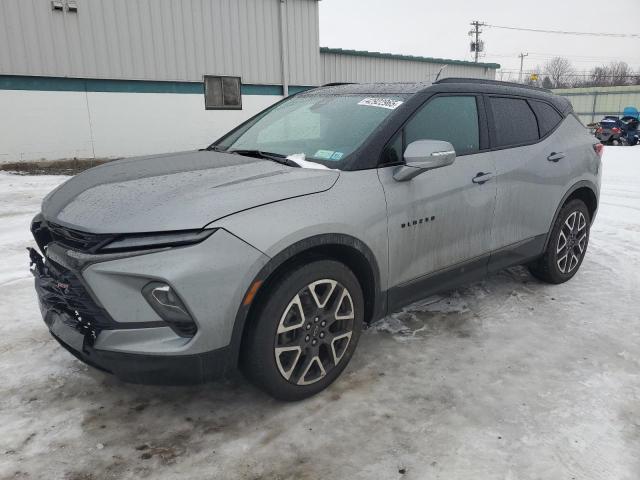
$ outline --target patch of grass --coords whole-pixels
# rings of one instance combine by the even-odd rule
[[[71,159],[32,161],[27,161],[7,163],[0,163],[0,171],[5,171],[16,174],[23,175],[74,175],[85,170],[112,160],[113,159],[84,159],[75,158]]]

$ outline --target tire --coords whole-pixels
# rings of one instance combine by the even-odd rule
[[[249,380],[275,398],[287,401],[295,401],[309,397],[323,390],[337,378],[349,362],[355,350],[362,328],[364,317],[364,302],[361,286],[353,273],[343,264],[330,260],[319,260],[297,267],[280,276],[264,295],[264,300],[248,330],[243,347],[241,362],[242,369]]]
[[[586,253],[589,239],[590,223],[590,217],[588,209],[583,201],[575,199],[563,206],[553,226],[546,250],[541,258],[527,266],[533,276],[547,283],[558,284],[566,282],[574,276],[579,269]]]

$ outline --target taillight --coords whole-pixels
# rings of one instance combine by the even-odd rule
[[[604,145],[601,143],[597,143],[593,145],[594,150],[599,157],[603,157],[602,156],[604,149]]]
[[[604,128],[600,127],[598,128],[597,128],[596,132],[597,134],[602,133],[603,129]]]
[[[616,134],[620,133],[621,129],[617,127],[613,127],[615,128],[612,128],[612,133]]]

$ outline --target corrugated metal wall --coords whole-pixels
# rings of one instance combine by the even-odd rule
[[[329,53],[325,50],[321,55],[321,59],[323,74],[323,83],[342,82],[405,82],[434,80],[443,63],[435,63],[422,60],[409,60],[394,58],[387,58],[362,54]],[[475,66],[466,64],[447,64],[439,78],[452,77],[468,77],[494,79],[496,69],[482,66]]]
[[[78,13],[53,11],[50,0],[0,0],[0,74],[95,78],[185,81],[201,81],[204,74],[241,75],[243,83],[264,84],[282,84],[280,26],[280,0],[77,0]],[[317,0],[287,0],[285,4],[289,59],[290,85],[316,85],[320,76]]]
[[[623,109],[628,106],[634,106],[640,109],[640,85],[633,86],[599,87],[580,88],[558,89],[554,90],[555,93],[565,97],[572,103],[575,112],[586,126],[586,124],[599,121],[604,115],[621,115]]]

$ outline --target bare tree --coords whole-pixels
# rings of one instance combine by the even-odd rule
[[[626,62],[620,61],[618,62],[613,62],[609,65],[608,70],[609,75],[610,85],[624,85],[628,84],[631,79],[632,75],[632,71],[629,65]]]
[[[591,70],[590,77],[588,81],[589,85],[587,86],[605,86],[609,85],[609,71],[607,66],[597,66]]]
[[[586,83],[590,86],[613,86],[633,84],[634,82],[634,75],[632,70],[626,62],[619,61],[621,62],[613,62],[608,65],[597,66],[591,70],[589,79]]]
[[[561,88],[571,86],[574,81],[574,70],[569,60],[563,57],[555,57],[547,62],[544,67],[544,73],[549,79],[553,88]]]

